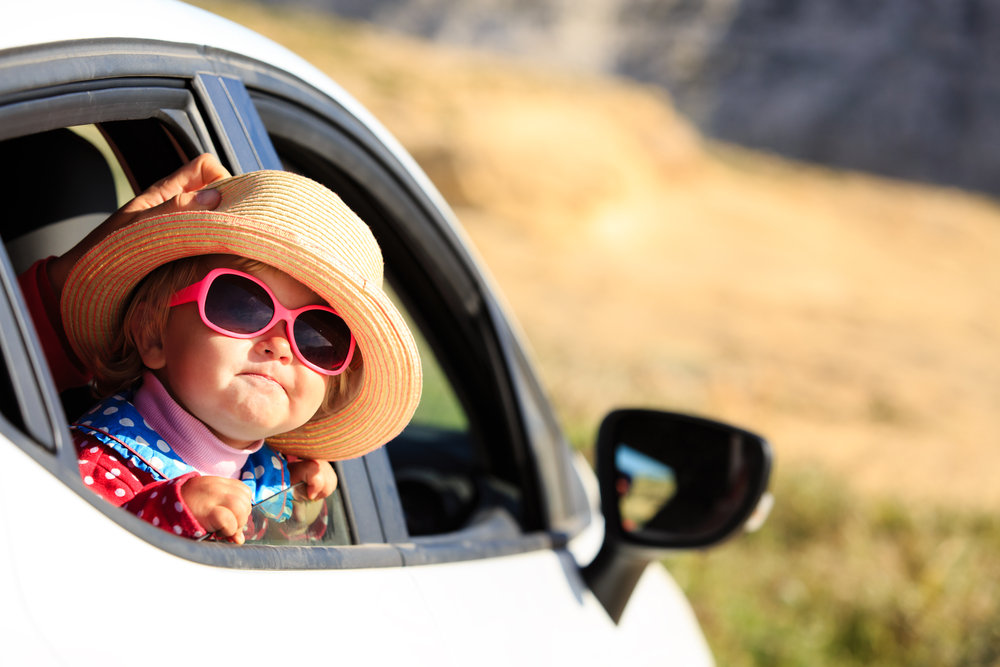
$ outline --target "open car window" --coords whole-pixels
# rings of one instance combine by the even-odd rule
[[[273,164],[309,176],[336,191],[371,227],[385,255],[386,287],[417,337],[424,370],[424,396],[411,424],[391,443],[364,458],[336,463],[340,485],[325,509],[332,532],[321,539],[297,541],[271,535],[264,544],[315,544],[317,556],[292,549],[280,558],[284,567],[325,567],[359,558],[367,565],[461,559],[541,548],[549,544],[539,532],[546,524],[537,479],[493,317],[484,300],[482,284],[450,228],[397,161],[359,120],[320,96],[318,104],[332,107],[317,114],[283,97],[245,90],[238,79],[228,78],[214,89],[205,82],[222,81],[201,75],[185,86],[171,80],[144,79],[137,85],[118,81],[110,92],[98,88],[78,98],[19,97],[15,105],[0,106],[0,137],[0,165],[21,164],[3,155],[26,155],[36,160],[35,173],[50,172],[39,184],[21,178],[19,197],[7,192],[7,200],[23,202],[0,231],[16,274],[39,258],[63,251],[132,196],[204,150],[216,150],[233,172]],[[106,514],[157,545],[196,560],[273,568],[271,557],[203,551],[132,521],[114,508]],[[55,434],[37,441],[65,441],[61,478],[82,492],[64,424],[94,403],[86,389],[63,394],[56,403],[66,413],[45,423]],[[434,548],[419,553],[399,548],[352,553],[322,552],[323,546],[415,544],[433,540]],[[39,196],[56,209],[44,214],[23,203]],[[234,108],[202,116],[217,100]],[[23,412],[12,411],[9,421],[33,423]],[[34,385],[50,384],[39,374]]]
[[[384,253],[387,287],[416,335],[424,369],[424,391],[417,414],[402,434],[385,447],[395,484],[394,495],[405,517],[406,538],[465,539],[474,534],[483,540],[515,540],[544,526],[543,512],[536,492],[537,476],[526,448],[509,377],[481,285],[458,248],[461,242],[448,234],[449,223],[434,219],[435,212],[393,169],[392,157],[383,155],[351,132],[350,118],[338,125],[336,112],[322,116],[276,98],[254,92],[253,99],[284,167],[310,177],[332,188],[371,227]]]
[[[162,164],[163,174],[142,162],[128,162],[124,157],[137,154],[136,145],[155,145],[157,138],[170,138],[171,128],[156,121],[140,120],[80,125],[45,130],[0,141],[0,161],[7,172],[21,174],[3,182],[5,199],[26,200],[31,204],[7,220],[0,231],[12,270],[9,278],[23,273],[38,260],[65,252],[134,195],[137,189],[179,167],[189,157],[175,150]],[[326,529],[313,535],[289,527],[291,522],[272,521],[268,529],[256,536],[258,544],[309,544],[339,546],[358,542],[358,533],[349,519],[344,493],[338,489],[320,508],[311,503],[307,510],[296,506],[296,514],[307,511],[316,524]],[[19,377],[8,372],[0,374],[0,393],[4,394],[3,417],[22,432],[38,432],[34,441],[51,449],[52,437],[44,437],[49,418],[31,418],[17,396],[38,383],[38,378],[23,374]],[[58,432],[97,402],[88,387],[71,387],[62,392],[58,401]],[[17,169],[44,160],[58,164],[58,179],[37,179],[38,168],[29,175]],[[68,437],[64,438],[65,460],[71,463],[66,475],[79,474],[72,465],[76,458]],[[5,326],[3,342],[9,348],[18,338]],[[31,330],[30,318],[22,316],[27,332]],[[14,351],[0,359],[19,358]],[[171,138],[169,143],[176,147],[180,143]],[[32,447],[32,439],[26,439],[25,446]]]

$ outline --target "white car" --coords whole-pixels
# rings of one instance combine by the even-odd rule
[[[649,411],[619,411],[606,418],[598,441],[598,476],[568,447],[513,328],[445,203],[412,160],[373,118],[332,81],[292,53],[237,25],[177,2],[135,0],[75,2],[36,1],[5,6],[0,31],[0,195],[2,206],[0,276],[0,653],[4,665],[355,664],[460,665],[710,665],[713,659],[689,604],[657,559],[666,549],[705,548],[741,530],[766,492],[771,463],[767,442],[745,431],[696,418]],[[15,279],[36,258],[61,253],[124,201],[201,152],[214,152],[233,173],[280,167],[305,174],[337,191],[372,228],[383,249],[389,286],[418,334],[426,376],[424,397],[413,423],[391,444],[362,458],[335,463],[341,484],[326,506],[331,527],[321,543],[235,545],[180,539],[106,503],[83,486],[66,423],[82,405],[78,392],[57,393]]]

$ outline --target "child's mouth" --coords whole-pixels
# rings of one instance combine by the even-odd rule
[[[253,382],[262,384],[266,386],[275,386],[284,390],[284,387],[274,378],[265,374],[254,372],[248,372],[241,374],[245,377],[250,378]]]

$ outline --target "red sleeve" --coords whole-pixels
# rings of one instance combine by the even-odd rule
[[[82,434],[77,434],[78,462],[82,479],[89,488],[112,504],[122,507],[142,519],[169,532],[186,537],[197,538],[204,536],[205,530],[194,517],[184,502],[180,492],[184,483],[199,473],[192,472],[174,479],[158,481],[148,472],[135,468],[129,463],[123,460],[110,448],[98,441]]]
[[[59,299],[48,277],[47,264],[53,258],[46,258],[38,261],[19,277],[20,287],[36,329],[41,346],[59,391],[86,385],[90,378],[84,366],[74,353],[65,334],[61,319]]]

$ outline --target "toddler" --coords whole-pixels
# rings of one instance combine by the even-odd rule
[[[62,324],[74,352],[92,371],[95,389],[106,398],[73,424],[83,481],[107,500],[170,532],[197,539],[211,533],[239,543],[252,505],[301,481],[309,499],[332,494],[337,481],[328,461],[363,455],[390,440],[407,424],[419,400],[421,377],[419,357],[410,331],[382,289],[382,257],[371,231],[334,193],[309,179],[285,172],[263,170],[212,184],[222,199],[214,211],[184,211],[144,216],[99,241],[75,263],[61,291]],[[288,519],[287,510],[274,518]]]

